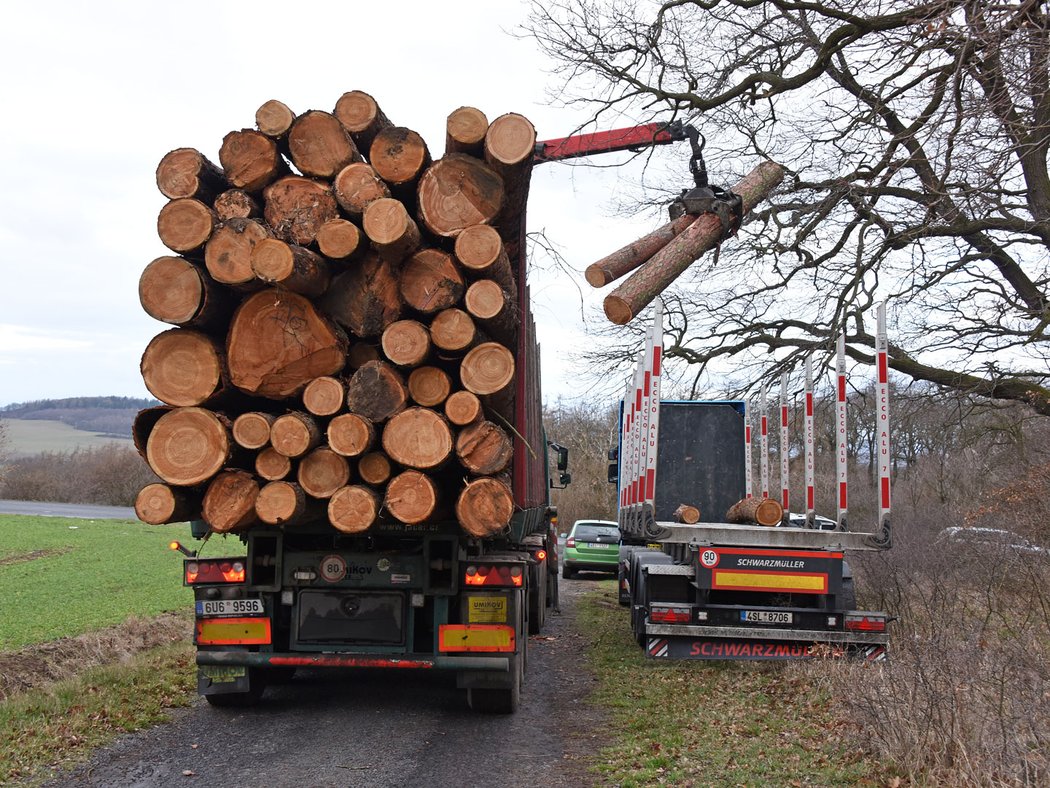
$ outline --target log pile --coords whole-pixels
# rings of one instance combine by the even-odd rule
[[[418,132],[394,124],[369,94],[352,90],[339,98],[333,110],[296,113],[279,100],[266,101],[256,113],[256,128],[231,131],[222,139],[217,164],[195,149],[183,148],[165,154],[156,171],[157,186],[168,201],[158,214],[157,235],[170,252],[147,265],[139,282],[140,304],[149,315],[172,326],[151,340],[140,362],[144,383],[164,406],[140,411],[133,430],[137,448],[162,481],[142,489],[135,509],[148,524],[200,518],[216,533],[243,532],[260,523],[290,527],[316,519],[352,535],[386,523],[406,528],[453,517],[470,536],[487,537],[506,529],[515,507],[510,481],[515,453],[515,391],[522,336],[520,272],[515,269],[536,133],[527,119],[514,113],[490,121],[477,108],[461,107],[448,116],[444,154],[437,158]]]

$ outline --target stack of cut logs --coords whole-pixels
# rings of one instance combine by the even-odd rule
[[[133,427],[136,446],[162,482],[146,486],[136,500],[137,515],[150,524],[202,518],[214,533],[241,532],[259,523],[290,526],[317,518],[346,533],[359,533],[385,521],[409,527],[453,516],[469,535],[484,537],[505,529],[515,508],[509,481],[513,456],[514,390],[519,327],[517,262],[507,250],[520,234],[535,143],[533,124],[513,112],[490,122],[480,110],[464,106],[448,115],[444,156],[435,161],[419,133],[393,124],[370,95],[356,90],[340,96],[333,110],[295,114],[280,101],[268,101],[256,112],[256,129],[233,131],[222,140],[218,167],[194,148],[175,149],[162,158],[156,184],[169,201],[160,211],[157,227],[161,242],[174,253],[151,261],[139,280],[140,303],[150,316],[176,326],[155,336],[142,355],[141,370],[146,386],[165,405],[140,412]]]

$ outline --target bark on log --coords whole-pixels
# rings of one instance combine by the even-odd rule
[[[255,113],[256,126],[261,133],[275,140],[280,140],[285,138],[290,130],[296,118],[295,113],[285,104],[277,99],[272,99],[263,103]]]
[[[236,444],[246,449],[253,450],[261,449],[269,445],[271,427],[276,418],[273,414],[259,411],[251,411],[238,415],[233,422],[232,437]]]
[[[436,484],[430,477],[416,470],[407,470],[397,475],[388,483],[384,499],[384,507],[397,521],[410,525],[420,524],[435,516],[439,501],[439,492]]]
[[[265,480],[274,481],[285,479],[290,475],[292,468],[292,462],[290,458],[277,451],[271,445],[260,451],[255,460],[255,466],[256,474]]]
[[[157,223],[157,232],[162,243],[170,249],[181,254],[192,255],[201,251],[218,224],[218,217],[209,205],[192,198],[181,198],[168,202],[159,213]]]
[[[491,123],[485,137],[484,148],[485,161],[503,180],[505,193],[503,207],[499,217],[494,223],[498,226],[505,226],[516,235],[519,230],[527,199],[536,139],[535,129],[528,119],[516,113],[508,113],[497,118]]]
[[[601,288],[641,266],[694,222],[699,217],[687,214],[663,226],[651,233],[623,247],[589,266],[585,272],[586,281],[595,288]]]
[[[230,189],[218,195],[213,202],[213,207],[220,220],[224,222],[236,218],[256,218],[263,215],[258,201],[242,189]]]
[[[211,202],[216,195],[229,187],[221,170],[196,149],[190,148],[180,148],[170,152],[163,157],[156,170],[156,183],[161,193],[169,199],[192,198],[205,202]]]
[[[393,124],[387,117],[373,97],[362,91],[355,90],[344,93],[336,103],[334,110],[334,114],[348,131],[356,144],[361,151],[369,151],[376,136],[382,130],[392,128]]]
[[[319,255],[301,246],[290,244],[275,238],[258,241],[252,249],[250,258],[252,270],[257,278],[269,285],[279,287],[312,299],[321,295],[328,287],[331,277],[327,262]]]
[[[464,281],[451,255],[438,249],[426,248],[417,251],[406,260],[400,272],[399,289],[403,301],[409,306],[425,314],[430,314],[455,306],[464,295]]]
[[[389,460],[383,452],[375,451],[362,455],[358,462],[358,474],[364,482],[375,487],[385,484],[391,476],[392,468]]]
[[[771,527],[779,525],[783,516],[783,509],[780,503],[773,499],[754,496],[743,499],[732,506],[726,514],[726,521],[730,523],[751,523]]]
[[[231,453],[231,442],[228,423],[216,413],[199,407],[175,408],[163,415],[149,433],[146,458],[153,471],[164,481],[177,486],[192,486],[210,479],[227,463]]]
[[[318,230],[315,239],[319,250],[324,256],[332,260],[346,261],[363,248],[361,232],[356,225],[346,219],[336,218],[326,221]]]
[[[307,411],[313,415],[325,417],[335,415],[345,406],[346,388],[342,381],[334,377],[328,376],[321,376],[311,381],[305,388],[302,395],[303,404]]]
[[[428,168],[420,180],[418,190],[418,214],[429,231],[437,236],[451,238],[469,226],[493,223],[504,205],[505,189],[503,181],[484,161],[462,154],[450,154]]]
[[[212,330],[227,323],[232,310],[231,300],[226,292],[217,287],[211,278],[206,275],[200,266],[180,257],[164,256],[155,259],[146,267],[140,277],[138,290],[140,303],[147,314],[160,321],[180,326]]]
[[[259,521],[254,507],[260,491],[260,485],[252,475],[246,471],[233,469],[221,472],[212,479],[207,488],[202,505],[201,516],[214,532],[221,533],[242,532]]]
[[[482,154],[485,135],[489,126],[487,116],[479,109],[465,105],[455,110],[447,116],[446,129],[445,154],[460,153],[478,156]]]
[[[356,221],[360,221],[367,206],[378,199],[391,197],[390,189],[370,165],[363,163],[353,163],[343,168],[335,177],[333,183],[333,192],[338,204],[348,216]]]
[[[245,290],[259,287],[259,283],[252,268],[251,261],[252,250],[258,242],[272,237],[271,230],[261,222],[250,219],[233,218],[219,226],[205,247],[205,265],[212,278],[217,282],[238,289]]]
[[[279,177],[289,172],[288,166],[281,156],[275,141],[258,131],[247,129],[231,132],[224,137],[219,153],[220,163],[231,185],[253,193],[260,191]]]
[[[456,308],[450,308],[442,311],[435,315],[430,325],[431,340],[436,347],[448,353],[456,354],[464,352],[474,344],[476,337],[476,328],[472,318],[463,310]]]
[[[348,164],[362,160],[362,156],[347,130],[336,116],[326,112],[311,110],[297,117],[288,134],[288,149],[293,162],[299,171],[305,175],[320,178],[331,178]]]
[[[381,347],[384,355],[393,364],[400,367],[410,368],[418,366],[424,362],[430,353],[431,342],[428,330],[423,324],[413,320],[401,320],[393,323],[384,330],[381,340]]]
[[[358,261],[334,277],[320,303],[320,307],[341,325],[347,328],[360,338],[379,337],[384,329],[400,317],[402,304],[399,292],[396,268],[374,252],[369,251]]]
[[[423,138],[416,132],[408,128],[392,126],[379,131],[370,145],[368,160],[378,175],[392,187],[406,189],[412,186],[431,163],[430,153]]]
[[[451,394],[445,402],[444,410],[446,416],[452,424],[462,427],[472,424],[482,417],[483,411],[480,399],[473,393],[461,390]]]
[[[275,236],[287,242],[307,246],[313,242],[320,227],[329,220],[338,217],[338,210],[334,195],[328,184],[297,176],[286,176],[267,186],[264,192],[264,215]]]
[[[332,450],[345,457],[354,458],[363,454],[374,445],[376,436],[375,429],[371,421],[365,417],[354,413],[347,413],[336,416],[329,424],[327,430],[327,439],[328,445]]]
[[[221,388],[223,379],[223,353],[217,342],[206,334],[191,329],[175,328],[161,333],[152,339],[143,353],[140,364],[140,372],[147,389],[158,399],[167,404],[175,406],[192,406],[201,404]]]
[[[675,280],[688,266],[705,252],[717,246],[722,238],[721,221],[713,214],[703,214],[604,299],[606,316],[614,323],[622,325],[630,321]],[[746,216],[756,204],[767,197],[783,178],[785,171],[780,165],[770,162],[763,162],[733,187],[732,191],[742,198],[742,215]]]
[[[361,485],[348,485],[338,490],[332,495],[328,505],[328,518],[333,527],[344,533],[353,534],[367,531],[377,520],[381,503],[378,495],[368,487]]]
[[[262,487],[256,500],[256,512],[260,520],[271,525],[297,525],[314,518],[323,510],[318,503],[309,499],[299,485],[288,481],[275,481],[267,484]]]
[[[462,529],[471,536],[482,538],[498,533],[508,526],[514,511],[514,502],[511,490],[503,481],[489,477],[483,477],[469,481],[459,495],[455,507],[456,515]]]
[[[380,354],[376,346],[368,342],[357,342],[352,345],[348,354],[348,367],[355,370],[359,368],[369,361],[373,361],[380,360]]]
[[[310,301],[297,294],[265,289],[248,298],[234,314],[227,340],[227,361],[231,383],[242,391],[273,399],[280,399],[296,395],[315,377],[337,374],[344,367],[347,342],[345,335],[318,313]]]
[[[155,525],[184,521],[195,518],[200,508],[201,496],[198,490],[176,487],[163,483],[151,483],[142,488],[136,496],[134,507],[138,519],[145,523]]]
[[[321,443],[322,431],[316,419],[308,413],[292,412],[277,417],[271,427],[270,436],[270,442],[273,448],[280,453],[290,458],[297,458],[302,457]]]
[[[453,437],[448,424],[443,417],[434,410],[420,407],[411,407],[393,416],[383,429],[381,439],[384,451],[389,458],[400,465],[420,470],[430,470],[442,466],[453,453]]]
[[[456,455],[467,470],[477,475],[488,476],[499,474],[509,466],[513,458],[513,443],[509,435],[501,428],[491,422],[482,420],[463,428],[457,436],[455,446]]]
[[[677,522],[687,524],[694,524],[699,522],[700,518],[700,509],[694,506],[686,504],[682,504],[678,506],[673,514],[673,519]]]
[[[485,342],[471,349],[463,359],[460,369],[460,378],[464,388],[480,396],[495,394],[507,388],[514,379],[515,367],[514,355],[509,349],[496,342]]]
[[[518,325],[518,315],[512,295],[493,279],[477,280],[468,288],[464,297],[464,306],[469,314],[481,325],[487,333],[505,345],[512,346],[516,344]]]
[[[348,383],[347,404],[350,411],[363,416],[374,423],[383,422],[402,411],[407,405],[408,393],[401,376],[391,365],[381,361],[367,362],[353,374]]]
[[[346,459],[327,447],[322,446],[314,449],[300,461],[297,471],[297,481],[304,491],[313,498],[326,499],[331,498],[334,493],[347,484],[350,474],[350,468]]]
[[[407,382],[408,390],[411,398],[418,404],[424,407],[436,407],[445,402],[451,391],[452,382],[448,374],[442,369],[432,366],[423,366],[415,369],[410,373]]]
[[[141,457],[145,460],[147,459],[147,449],[149,437],[161,417],[175,409],[169,406],[158,406],[141,410],[136,415],[133,421],[132,430],[133,444]]]
[[[493,279],[507,290],[513,292],[515,288],[515,282],[508,256],[501,238],[497,230],[489,225],[473,225],[466,228],[456,237],[454,250],[456,258],[467,272],[469,276]]]
[[[421,234],[418,227],[409,215],[403,203],[393,198],[381,198],[370,203],[363,212],[362,228],[376,250],[384,259],[397,263],[415,251],[421,243]]]

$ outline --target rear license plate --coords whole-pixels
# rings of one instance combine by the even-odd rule
[[[203,665],[199,667],[200,673],[210,679],[212,683],[229,683],[234,682],[247,675],[247,668],[244,666],[225,666]]]
[[[197,600],[196,605],[196,615],[201,616],[225,616],[260,615],[266,613],[261,599],[236,599],[234,600]]]
[[[777,611],[741,611],[741,621],[749,623],[784,624],[793,624],[793,614],[789,612]]]
[[[593,549],[607,549],[612,546],[607,543],[588,543],[586,547]]]

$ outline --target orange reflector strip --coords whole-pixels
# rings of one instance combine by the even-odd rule
[[[439,629],[439,651],[446,652],[513,652],[515,648],[514,628],[510,626],[496,625],[441,625]]]
[[[712,589],[730,589],[759,591],[774,590],[795,591],[805,593],[826,593],[828,588],[828,574],[802,573],[760,572],[744,570],[722,570],[714,569],[712,573]]]
[[[198,620],[196,624],[195,643],[203,645],[247,645],[271,643],[271,627],[269,618],[218,618]]]

